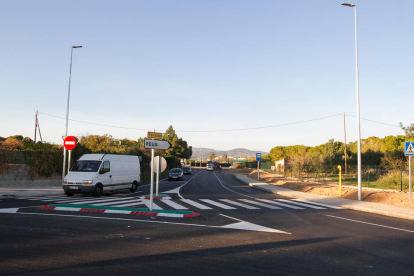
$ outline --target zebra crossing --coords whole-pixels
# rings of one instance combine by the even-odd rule
[[[199,199],[195,200],[189,199],[175,199],[155,200],[153,203],[153,209],[164,210],[174,209],[179,210],[199,209],[200,210],[209,210],[217,208],[226,210],[245,209],[251,210],[270,209],[274,210],[289,209],[293,210],[314,209],[322,210],[325,209],[346,209],[341,207],[314,202],[297,199],[272,199],[274,200],[253,198],[249,199],[241,198],[239,199]],[[28,197],[20,197],[19,199],[38,201],[57,204],[78,204],[102,206],[146,208],[150,208],[150,200],[142,198],[129,196],[130,197],[120,196],[109,196],[97,198],[79,197],[68,197],[62,196]]]

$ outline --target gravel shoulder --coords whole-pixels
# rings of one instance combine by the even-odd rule
[[[358,191],[357,187],[347,186],[342,186],[342,196],[339,196],[339,185],[318,183],[316,182],[307,182],[260,171],[260,181],[269,184],[288,189],[302,192],[347,199],[354,200],[358,200]],[[407,208],[414,209],[414,194],[413,197],[413,201],[409,202],[409,193],[405,192],[373,189],[367,188],[362,188],[362,200],[366,202],[370,202],[390,205]],[[245,169],[233,169],[227,173],[233,173],[244,174],[252,179],[257,180],[257,170]]]

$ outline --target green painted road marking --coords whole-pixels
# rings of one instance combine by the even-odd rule
[[[189,211],[168,210],[161,210],[153,209],[152,211],[148,209],[138,208],[129,208],[121,207],[101,206],[87,205],[67,204],[52,204],[47,206],[56,207],[77,208],[87,209],[108,210],[115,210],[130,211],[143,212],[162,213],[183,214],[192,214],[195,212]]]

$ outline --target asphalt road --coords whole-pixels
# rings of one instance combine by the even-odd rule
[[[135,201],[138,197],[149,193],[149,185],[141,186],[135,194],[124,192],[105,195],[98,199],[85,195],[76,195],[70,198],[62,196],[31,198],[1,199],[0,208],[19,208],[17,213],[0,213],[0,270],[3,275],[232,275],[414,275],[414,222],[376,215],[300,202],[263,192],[241,183],[231,175],[218,171],[209,172],[199,169],[193,169],[193,174],[184,177],[183,181],[170,182],[164,181],[160,184],[160,192],[168,192],[172,197],[168,204],[154,200],[157,206],[164,209],[184,208],[200,213],[200,217],[188,218],[168,218],[145,216],[55,211],[48,211],[38,208],[43,205],[70,201],[74,202],[97,201],[92,204],[137,204],[129,206],[143,208],[149,202]]]

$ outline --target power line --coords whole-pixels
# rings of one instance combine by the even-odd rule
[[[279,127],[304,123],[326,119],[339,116],[343,116],[343,114],[336,114],[328,116],[312,119],[300,121],[288,123],[280,124],[265,126],[254,127],[244,128],[226,129],[210,130],[175,130],[176,132],[197,133],[221,132],[241,131],[260,129]],[[151,128],[142,129],[126,127],[109,125],[102,124],[83,121],[70,119],[68,120],[72,121],[87,124],[114,128],[123,129],[135,130],[142,131],[147,131]],[[376,123],[396,127],[400,127],[393,125],[379,122],[367,119],[362,118],[360,119]],[[65,118],[41,112],[38,113],[44,115],[61,119],[65,119]],[[348,116],[354,117],[356,116],[350,115],[345,115]]]
[[[176,132],[221,132],[238,131],[249,130],[260,129],[277,127],[289,125],[297,124],[314,121],[321,120],[337,116],[342,116],[342,114],[335,114],[337,115],[333,115],[319,118],[302,121],[295,122],[282,124],[266,126],[257,127],[245,128],[232,129],[216,130],[208,130],[202,131],[204,130],[198,131],[196,130],[186,131],[187,130],[179,131]]]
[[[111,125],[107,125],[95,123],[88,122],[82,121],[77,120],[69,119],[71,121],[83,123],[92,125],[96,125],[115,128],[127,129],[134,130],[138,130],[143,131],[141,130],[148,131],[148,129],[142,129],[132,128],[116,126]],[[41,114],[57,118],[64,119],[66,119],[65,118],[53,115],[48,114],[41,112],[38,113]]]
[[[380,124],[389,126],[396,127],[400,128],[400,126],[393,125],[385,123],[375,121],[367,119],[361,118],[361,120],[369,121],[372,122]],[[345,115],[348,116],[356,118],[356,116],[350,115]]]

